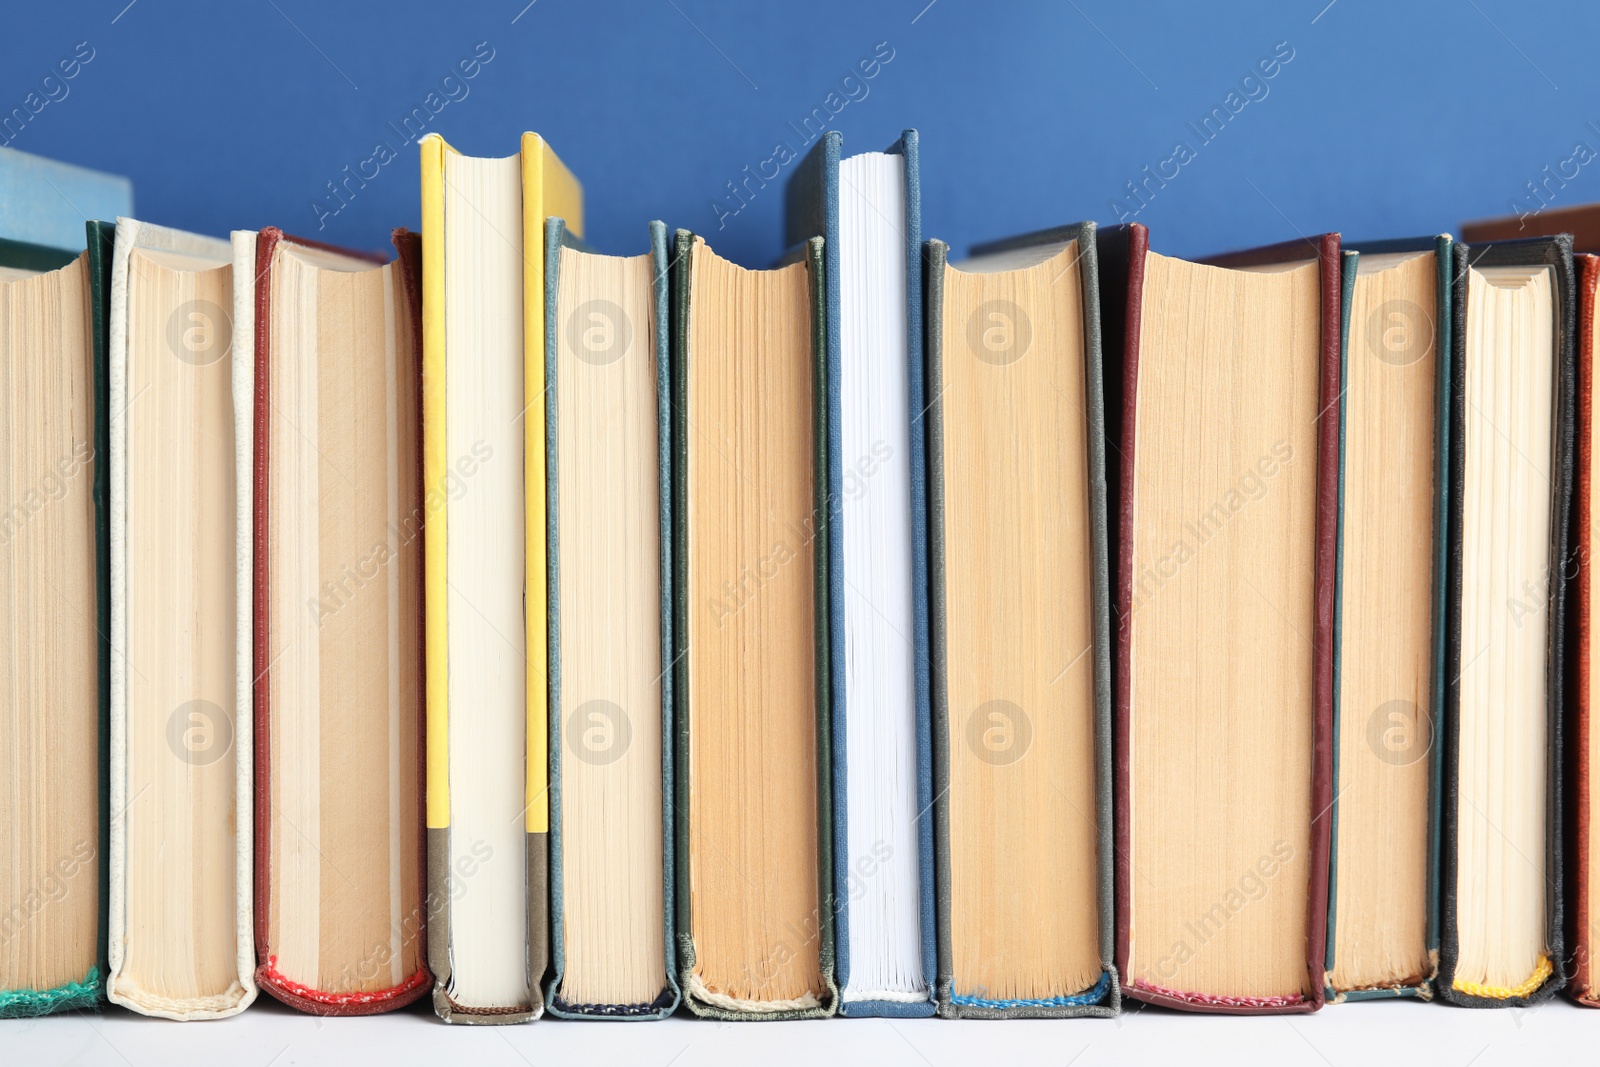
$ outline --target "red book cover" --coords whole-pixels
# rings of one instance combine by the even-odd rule
[[[1590,655],[1591,557],[1592,394],[1594,342],[1593,323],[1597,285],[1600,281],[1600,256],[1582,255],[1574,257],[1578,276],[1577,343],[1577,426],[1574,510],[1572,529],[1572,608],[1568,621],[1571,731],[1568,754],[1572,785],[1569,792],[1571,840],[1566,854],[1571,858],[1572,901],[1568,917],[1572,952],[1572,980],[1568,988],[1573,999],[1586,1006],[1600,1007],[1600,988],[1596,988],[1588,871],[1591,843],[1590,784],[1588,755],[1591,738],[1589,668]]]
[[[1117,527],[1115,571],[1117,609],[1114,665],[1116,956],[1124,991],[1131,998],[1181,1010],[1235,1014],[1311,1012],[1322,1006],[1331,816],[1332,730],[1332,653],[1339,473],[1339,396],[1341,385],[1341,259],[1339,234],[1332,234],[1208,260],[1211,265],[1234,268],[1303,261],[1318,263],[1320,327],[1315,469],[1316,482],[1313,619],[1292,621],[1310,642],[1312,656],[1311,735],[1305,738],[1311,770],[1303,994],[1260,996],[1205,993],[1172,987],[1131,973],[1133,856],[1132,625],[1135,603],[1134,545],[1136,516],[1134,482],[1141,334],[1144,326],[1148,232],[1143,225],[1103,231],[1101,255],[1106,331],[1108,434],[1117,454],[1113,492]],[[1120,382],[1112,361],[1122,357]],[[1120,386],[1120,404],[1113,392]]]
[[[421,806],[426,796],[422,666],[421,437],[422,344],[421,239],[403,229],[393,232],[397,261],[385,268],[386,256],[349,251],[287,235],[274,227],[257,235],[254,305],[253,580],[254,735],[256,770],[254,928],[258,984],[285,1004],[323,1017],[390,1012],[426,995],[435,980],[427,967],[427,849]],[[282,906],[274,879],[274,723],[292,709],[274,709],[274,668],[296,638],[274,632],[292,627],[297,619],[274,619],[272,577],[274,514],[274,418],[283,419],[291,398],[275,401],[272,350],[274,272],[286,247],[330,253],[342,259],[341,268],[394,269],[394,305],[409,328],[395,335],[398,430],[398,469],[402,474],[402,500],[409,493],[417,502],[393,524],[385,514],[390,550],[337,569],[332,585],[317,591],[315,630],[371,580],[374,559],[415,597],[414,625],[400,629],[400,639],[412,647],[397,658],[401,700],[413,703],[414,729],[401,742],[414,748],[414,760],[402,761],[402,774],[414,774],[413,793],[390,829],[415,856],[397,873],[417,901],[365,950],[333,967],[337,977],[326,982],[330,960],[320,960],[320,981],[300,981],[280,968]],[[336,811],[390,785],[359,774],[341,774],[325,752],[320,753],[320,807]],[[334,489],[318,485],[322,510],[373,509],[373,501],[338,491],[339,475],[334,475]],[[318,848],[318,864],[340,865],[330,854],[338,847],[344,865],[364,861],[366,842]],[[318,715],[350,715],[342,690],[322,694]],[[356,377],[349,394],[387,387],[382,375]],[[414,967],[394,983],[395,957],[414,957]],[[362,437],[362,447],[381,451],[387,442]],[[293,825],[299,838],[318,831]],[[372,650],[394,657],[394,648]],[[397,953],[396,943],[411,947]]]

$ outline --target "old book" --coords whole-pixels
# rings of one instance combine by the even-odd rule
[[[1563,985],[1562,729],[1565,652],[1565,573],[1574,440],[1576,298],[1570,236],[1454,247],[1450,417],[1449,550],[1446,638],[1439,994],[1449,1001],[1472,1006],[1519,1006],[1547,998]]]
[[[775,270],[751,272],[719,257],[700,238],[678,230],[674,250],[673,393],[674,651],[677,962],[686,1004],[697,1014],[730,1019],[784,1019],[832,1015],[837,1007],[833,949],[828,690],[826,535],[825,281],[821,239],[808,242],[803,258]]]
[[[116,231],[110,319],[111,614],[109,999],[144,1014],[180,1019],[216,1018],[239,1012],[256,997],[252,927],[252,750],[250,729],[250,383],[247,360],[234,358],[233,325],[254,313],[248,287],[232,283],[254,270],[255,234],[238,233],[231,243],[120,218]]]
[[[109,610],[104,570],[104,464],[98,461],[107,411],[104,351],[95,301],[104,301],[110,239],[100,223],[89,224],[89,249],[75,254],[0,239],[0,442],[0,650],[0,669],[8,697],[0,715],[0,854],[8,858],[0,877],[0,1019],[100,1005],[104,982],[102,769],[107,700],[103,672],[108,646],[100,626]]]
[[[825,238],[827,316],[828,482],[831,505],[828,545],[834,840],[833,914],[841,1015],[923,1017],[934,1013],[935,969],[926,534],[926,468],[919,144],[917,131],[908,129],[890,149],[842,158],[842,134],[825,133],[789,182],[786,205],[789,244],[817,236]]]
[[[422,710],[422,584],[420,243],[415,235],[397,230],[393,262],[305,242],[269,227],[257,236],[252,344],[246,328],[235,329],[236,359],[253,359],[254,631],[255,831],[254,928],[259,986],[295,1008],[323,1015],[366,1014],[402,1007],[428,992],[432,982],[425,958]]]
[[[677,1007],[671,892],[671,681],[671,566],[668,264],[665,225],[650,224],[648,253],[626,257],[600,255],[581,247],[554,217],[548,221],[545,246],[547,487],[549,575],[551,812],[551,968],[545,987],[548,1011],[572,1019],[663,1018]]]
[[[1364,245],[1344,252],[1344,387],[1340,400],[1343,424],[1335,629],[1333,816],[1325,986],[1330,1002],[1397,996],[1431,998],[1438,965],[1438,860],[1448,464],[1448,392],[1451,331],[1451,240],[1447,237]]]
[[[496,159],[463,156],[434,134],[421,139],[423,322],[423,438],[429,895],[443,903],[431,920],[428,953],[435,979],[434,1008],[447,1021],[477,1023],[523,1022],[543,1013],[540,985],[548,965],[548,774],[544,379],[545,375],[544,230],[546,217],[559,216],[581,235],[582,189],[547,144],[534,134],[524,134],[518,155]]]
[[[1175,1008],[1233,1013],[1312,1011],[1323,1003],[1331,754],[1332,626],[1338,472],[1338,418],[1341,282],[1337,234],[1203,264],[1151,253],[1146,228],[1136,224],[1102,232],[1099,251],[1106,351],[1121,355],[1120,372],[1108,372],[1108,427],[1116,461],[1117,556],[1116,729],[1118,963],[1127,996]]]
[[[1116,1014],[1121,999],[1114,961],[1111,787],[1111,671],[1109,558],[1096,228],[1087,222],[977,247],[969,259],[950,265],[942,241],[928,244],[929,460],[935,801],[939,931],[938,1004],[946,1017],[1002,1018]]]

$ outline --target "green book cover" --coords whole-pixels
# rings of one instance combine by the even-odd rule
[[[94,509],[94,560],[97,609],[97,707],[95,724],[97,773],[96,837],[72,851],[70,876],[58,868],[23,874],[23,882],[33,887],[18,901],[2,902],[10,909],[4,921],[50,922],[50,905],[83,888],[77,879],[93,877],[97,894],[95,959],[81,979],[46,989],[0,989],[0,1018],[35,1016],[72,1009],[97,1009],[102,1005],[106,964],[107,839],[109,668],[109,579],[107,469],[103,462],[108,432],[107,373],[106,361],[110,258],[114,229],[112,223],[87,223],[86,281],[92,354],[90,406],[92,413],[91,491]],[[0,238],[0,266],[33,272],[49,272],[67,267],[85,255]],[[93,862],[94,872],[84,872],[85,852]],[[18,501],[7,501],[5,511],[9,515]],[[17,933],[7,926],[6,937]]]

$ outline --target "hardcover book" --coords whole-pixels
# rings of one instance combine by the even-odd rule
[[[545,453],[545,288],[542,273],[546,217],[559,216],[581,236],[583,199],[577,181],[540,137],[525,133],[518,155],[491,160],[461,155],[432,133],[422,139],[423,435],[427,754],[428,895],[442,904],[430,918],[429,963],[435,977],[434,1008],[447,1022],[482,1023],[521,1022],[542,1014],[549,931]]]
[[[1446,574],[1452,245],[1448,235],[1432,239],[1378,243],[1344,250],[1343,371],[1338,570],[1335,599],[1333,797],[1325,987],[1330,1002],[1399,996],[1432,997],[1439,947],[1438,883]]]
[[[1574,447],[1576,294],[1570,236],[1455,246],[1453,266],[1448,568],[1443,774],[1440,995],[1455,1003],[1478,1007],[1525,1005],[1547,998],[1564,985],[1562,753],[1567,545]]]
[[[551,968],[545,989],[547,1009],[562,1018],[654,1020],[670,1015],[680,1001],[674,961],[671,811],[666,801],[672,787],[671,612],[671,523],[668,263],[665,225],[650,224],[648,253],[629,257],[599,256],[567,235],[563,219],[550,218],[545,239],[547,491],[549,580],[551,812]]]
[[[939,1011],[945,1017],[989,1018],[1115,1015],[1122,995],[1115,970],[1112,822],[1110,585],[1096,227],[1086,222],[979,247],[962,263],[949,264],[943,242],[928,242],[929,511]]]
[[[88,250],[73,253],[0,239],[0,362],[5,375],[0,418],[0,564],[8,578],[0,587],[0,668],[9,697],[0,716],[0,823],[0,853],[10,860],[0,871],[0,986],[0,1019],[100,1006],[105,976],[103,762],[106,728],[108,647],[101,624],[109,611],[105,567],[104,421],[107,413],[103,328],[110,235],[101,223],[88,224]]]
[[[841,1015],[923,1017],[933,1013],[936,974],[927,590],[926,462],[919,151],[918,131],[908,129],[890,149],[841,158],[842,134],[825,134],[796,172],[787,189],[787,234],[790,245],[823,236],[827,283],[828,531],[830,705],[832,724],[834,886],[831,891]]]
[[[250,590],[250,381],[248,358],[235,359],[233,329],[253,314],[253,292],[232,282],[254,271],[255,234],[235,233],[232,243],[119,218],[114,249],[110,314],[111,612],[109,968],[107,998],[143,1014],[179,1019],[221,1018],[246,1008],[256,995],[252,915],[252,746],[249,726],[251,641]]]
[[[1562,627],[1564,704],[1561,816],[1564,821],[1564,934],[1569,996],[1583,1006],[1600,1007],[1600,982],[1596,976],[1594,953],[1600,945],[1600,914],[1595,909],[1593,888],[1600,873],[1600,852],[1593,845],[1593,835],[1600,822],[1594,810],[1595,791],[1590,786],[1590,767],[1600,735],[1592,726],[1590,712],[1593,685],[1591,645],[1592,572],[1596,514],[1593,495],[1593,400],[1596,287],[1600,277],[1600,223],[1600,203],[1544,210],[1536,215],[1485,220],[1464,224],[1464,239],[1470,243],[1570,233],[1575,255],[1576,319],[1573,328],[1576,379],[1573,488],[1569,529],[1570,545],[1561,570],[1566,584],[1566,618]]]
[[[253,362],[253,677],[255,752],[255,936],[259,986],[291,1006],[320,1015],[370,1014],[404,1006],[428,992],[432,981],[425,960],[422,698],[422,585],[420,240],[396,230],[394,262],[307,242],[270,227],[257,235],[253,293],[253,346],[244,328],[235,332],[236,360]]]
[[[674,654],[677,965],[685,1002],[694,1013],[733,1021],[822,1017],[837,1011],[832,904],[827,536],[826,290],[823,241],[809,240],[800,259],[773,271],[748,271],[719,257],[699,237],[678,230],[673,254],[673,388]]]
[[[1332,634],[1338,473],[1341,277],[1338,234],[1200,263],[1155,254],[1142,224],[1101,231],[1098,250],[1106,353],[1120,365],[1107,373],[1108,457],[1118,521],[1115,666],[1117,959],[1124,990],[1129,997],[1181,1009],[1232,1013],[1313,1011],[1323,1004],[1331,764]]]

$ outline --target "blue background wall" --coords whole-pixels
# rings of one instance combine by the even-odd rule
[[[1187,256],[1336,229],[1353,239],[1456,230],[1463,219],[1506,212],[1552,169],[1546,195],[1560,205],[1600,198],[1600,6],[1502,1],[1293,0],[1215,5],[1072,0],[1033,4],[978,0],[834,0],[786,5],[688,0],[337,3],[325,0],[112,0],[14,6],[0,31],[0,116],[20,106],[82,41],[94,54],[22,128],[0,131],[0,144],[131,175],[141,218],[213,234],[268,225],[365,248],[386,245],[389,227],[419,223],[416,148],[397,127],[417,107],[462,152],[509,156],[522,129],[541,131],[586,184],[591,240],[607,252],[642,250],[649,218],[697,230],[737,261],[762,266],[781,252],[781,177],[735,201],[727,192],[786,145],[803,154],[806,116],[821,108],[850,151],[883,148],[907,125],[922,131],[925,232],[964,247],[975,241],[1087,217],[1108,223],[1127,215],[1149,224],[1156,250]],[[398,154],[340,203],[327,189],[361,168],[381,142]],[[1141,206],[1126,193],[1147,167],[1174,175]],[[1191,128],[1216,107],[1230,117],[1207,143]],[[1263,80],[1256,65],[1275,51],[1293,56]],[[475,77],[443,83],[477,52]],[[1193,158],[1165,164],[1182,141]]]

